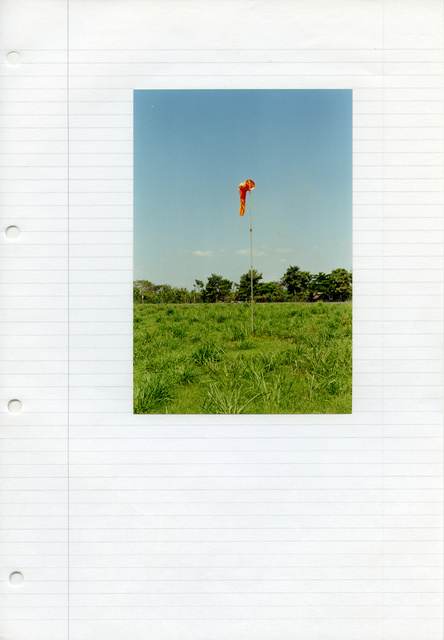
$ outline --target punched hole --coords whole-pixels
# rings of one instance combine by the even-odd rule
[[[10,584],[14,586],[20,586],[23,582],[24,581],[24,577],[22,573],[17,571],[10,574],[9,579]]]
[[[16,399],[14,399],[8,402],[8,410],[12,413],[16,413],[20,412],[22,408],[22,404],[20,400]]]
[[[17,239],[20,235],[20,229],[16,226],[12,225],[8,227],[7,227],[5,231],[5,234],[8,239],[13,240]]]
[[[13,66],[20,64],[21,60],[21,54],[15,51],[11,51],[6,55],[6,59],[7,63]]]

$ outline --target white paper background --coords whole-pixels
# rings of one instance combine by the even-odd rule
[[[0,153],[2,230],[14,223],[22,232],[15,242],[1,234],[1,370],[2,402],[0,502],[1,513],[0,636],[8,640],[53,639],[259,640],[438,640],[441,636],[441,562],[442,232],[443,3],[433,0],[165,1],[155,0],[4,0],[0,8],[2,60],[0,67]],[[353,88],[354,123],[354,359],[353,414],[333,416],[132,416],[132,101],[134,89],[185,89]],[[22,400],[23,411],[12,415],[6,408],[11,397]],[[20,587],[10,585],[9,573],[20,570],[26,579]],[[21,64],[11,67],[4,58],[9,51],[21,52]]]

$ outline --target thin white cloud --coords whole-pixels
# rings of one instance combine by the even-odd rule
[[[279,263],[283,263],[288,262],[284,259],[282,258],[278,260]]]
[[[203,251],[199,250],[195,250],[197,251],[193,251],[193,255],[200,257],[209,257],[214,256],[214,252],[210,250]]]
[[[278,253],[288,253],[292,251],[292,249],[290,248],[277,248],[276,251]]]
[[[266,251],[253,249],[253,256],[258,257],[264,256],[266,255]],[[244,249],[234,252],[238,255],[245,255],[250,253],[250,250],[248,249]]]

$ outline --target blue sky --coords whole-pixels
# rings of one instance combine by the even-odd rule
[[[336,268],[352,269],[352,90],[211,90],[161,91],[141,90],[134,92],[134,279],[146,279],[155,283],[192,288],[196,278],[205,281],[212,272],[236,282],[250,267],[249,208],[248,195],[245,217],[240,217],[238,184],[250,178],[257,184],[252,196],[254,267],[263,273],[264,281],[279,280],[291,264],[313,273],[328,272]]]

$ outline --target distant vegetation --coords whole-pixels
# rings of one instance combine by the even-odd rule
[[[250,304],[190,304],[178,306],[163,304],[134,306],[134,412],[140,414],[191,414],[195,413],[232,414],[351,413],[352,392],[352,306],[348,304],[297,304],[284,302],[255,305],[255,333],[251,335]],[[234,294],[219,280],[209,278],[207,285],[195,293],[199,300],[211,301],[215,298],[243,294],[240,286]],[[275,296],[305,296],[308,289],[291,292],[292,284],[276,285]],[[271,297],[273,293],[268,289],[262,294],[258,281],[257,296]],[[214,291],[213,287],[218,281],[221,288]],[[186,298],[168,301],[187,302]],[[153,296],[163,294],[159,289]],[[165,289],[165,297],[172,289]]]
[[[352,293],[352,273],[342,268],[333,270],[330,274],[320,273],[314,275],[307,271],[303,271],[297,266],[290,266],[280,281],[263,282],[261,273],[253,269],[253,290],[255,302],[314,301],[345,301],[351,299]],[[167,284],[157,285],[147,280],[139,280],[134,283],[133,294],[135,303],[182,303],[250,301],[251,281],[251,271],[240,276],[239,283],[235,283],[216,274],[211,274],[206,283],[197,279],[191,291],[184,288],[173,287]]]

